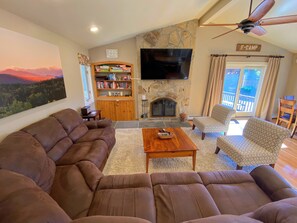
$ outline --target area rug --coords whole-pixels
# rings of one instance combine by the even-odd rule
[[[146,156],[143,149],[142,130],[141,128],[129,128],[116,129],[116,143],[105,166],[103,173],[107,175],[127,174],[136,173],[145,173],[145,168]],[[196,171],[232,170],[236,170],[236,163],[234,162],[221,150],[218,155],[214,153],[216,148],[216,139],[221,135],[218,133],[207,134],[203,142],[201,139],[201,132],[197,129],[193,130],[188,127],[182,127],[183,130],[197,146],[198,148],[196,160]],[[173,172],[192,171],[192,157],[181,157],[179,158],[168,158],[150,159],[149,164],[149,173],[160,172]],[[240,134],[240,127],[236,130],[235,126],[229,130]],[[256,166],[249,166],[242,169],[249,172]]]

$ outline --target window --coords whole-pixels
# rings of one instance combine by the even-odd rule
[[[253,116],[255,112],[260,91],[267,63],[260,63],[254,62],[252,63],[227,63],[226,67],[222,97],[222,103],[235,109],[236,111],[236,116]]]
[[[80,65],[81,74],[82,78],[83,89],[84,93],[84,97],[85,105],[89,105],[93,103],[94,103],[93,89],[92,86],[91,70],[90,66],[84,65]]]

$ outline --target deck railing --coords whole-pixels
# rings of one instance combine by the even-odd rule
[[[236,111],[241,112],[253,112],[254,108],[255,101],[255,97],[241,94],[240,93],[238,103],[236,107]],[[226,105],[230,107],[234,107],[235,97],[235,93],[225,92],[224,90],[222,97],[222,104]]]

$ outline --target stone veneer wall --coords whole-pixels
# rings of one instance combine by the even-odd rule
[[[136,97],[138,108],[138,118],[140,118],[142,113],[142,102],[141,104],[142,95],[145,95],[148,100],[148,116],[150,119],[150,103],[158,98],[169,98],[175,100],[177,103],[177,108],[176,112],[177,116],[182,112],[186,112],[189,105],[189,99],[191,83],[191,78],[192,68],[190,71],[189,80],[141,80],[140,75],[135,77],[136,91]],[[193,63],[195,52],[195,40],[196,32],[198,24],[198,20],[192,20],[186,22],[164,28],[156,30],[136,36],[137,56],[138,61],[137,64],[139,72],[140,70],[140,48],[189,48],[193,49],[192,58],[192,63]]]

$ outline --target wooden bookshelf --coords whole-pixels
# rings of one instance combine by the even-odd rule
[[[133,64],[128,63],[124,62],[114,61],[106,61],[102,62],[92,63],[92,70],[94,87],[96,104],[96,109],[101,110],[102,116],[103,117],[109,118],[115,121],[118,120],[134,120],[135,118],[134,91],[133,76]]]

